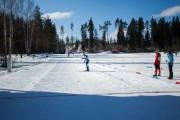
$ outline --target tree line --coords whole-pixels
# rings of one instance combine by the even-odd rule
[[[174,17],[173,17],[171,21],[166,21],[164,17],[163,17],[158,20],[157,20],[152,17],[150,21],[146,20],[145,23],[142,17],[141,17],[137,20],[136,21],[133,17],[128,26],[127,21],[123,21],[122,19],[117,18],[114,22],[115,28],[117,28],[117,39],[108,38],[108,31],[109,27],[113,24],[109,21],[105,21],[103,25],[99,25],[99,31],[102,31],[102,37],[98,39],[97,29],[94,28],[94,24],[93,23],[92,18],[87,22],[81,26],[81,33],[82,41],[81,43],[83,51],[87,51],[94,52],[101,50],[110,50],[115,47],[119,50],[123,52],[148,52],[156,50],[154,49],[158,49],[161,51],[165,51],[165,52],[169,50],[175,51],[179,51],[180,49],[180,21],[178,16]],[[89,33],[89,38],[88,36]]]
[[[40,11],[40,7],[36,5],[35,5],[33,0],[1,0],[0,3],[0,53],[3,54],[11,54],[11,52],[14,54],[19,53],[23,54],[24,53],[28,54],[37,53],[64,53],[65,51],[65,45],[63,41],[59,39],[58,35],[56,31],[56,27],[54,23],[52,22],[50,18],[41,18],[42,14]]]
[[[98,52],[102,50],[110,50],[115,47],[120,51],[127,52],[141,52],[154,51],[154,49],[158,49],[161,51],[166,51],[170,49],[177,52],[180,48],[180,21],[178,16],[173,17],[171,21],[166,21],[164,17],[157,20],[152,17],[150,21],[146,20],[145,23],[142,17],[137,20],[133,18],[128,25],[126,21],[124,21],[118,17],[115,21],[104,21],[104,23],[99,25],[99,28],[95,28],[94,23],[92,18],[87,22],[81,25],[81,30],[77,30],[81,32],[81,40],[75,39],[73,33],[74,29],[74,25],[72,22],[70,25],[72,32],[71,37],[67,36],[65,40],[63,40],[65,31],[63,25],[60,28],[60,34],[63,36],[60,39],[57,33],[55,24],[51,20],[50,18],[42,18],[42,14],[39,6],[35,5],[33,0],[1,0],[0,3],[0,54],[11,55],[11,51],[14,55],[16,53],[20,54],[27,53],[25,54],[42,53],[66,53],[65,49],[67,45],[75,46],[75,50],[81,46],[82,51],[93,52]],[[117,39],[109,38],[108,31],[110,26],[117,28]],[[98,31],[103,34],[98,35]]]

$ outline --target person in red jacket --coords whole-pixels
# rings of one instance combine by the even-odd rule
[[[156,54],[154,64],[155,68],[155,72],[154,76],[158,76],[156,75],[160,76],[161,74],[160,66],[161,58],[161,53],[160,55],[159,50],[156,50],[155,52]]]

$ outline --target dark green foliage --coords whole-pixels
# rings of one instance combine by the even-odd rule
[[[144,46],[144,35],[143,37],[144,25],[143,18],[139,17],[137,25],[137,44],[139,45],[137,45],[139,49],[139,51],[142,51],[142,47]]]
[[[64,53],[65,49],[65,45],[64,42],[59,42],[59,39],[56,32],[56,28],[55,24],[53,24],[49,18],[45,19],[42,19],[40,9],[37,5],[34,10],[33,17],[33,18],[30,23],[31,23],[33,28],[32,31],[32,39],[30,43],[29,43],[31,47],[30,50],[31,53],[43,53],[47,52],[52,53]],[[25,53],[26,53],[25,42],[24,32],[23,25],[25,22],[22,18],[17,16],[16,18],[13,18],[13,30],[12,49],[12,53],[20,54]],[[0,11],[0,42],[2,43],[0,46],[0,53],[4,53],[4,32],[3,15],[3,11]],[[7,28],[7,39],[8,41],[9,35],[9,17],[7,14],[6,20],[7,20],[6,24]],[[7,40],[7,47],[9,43]]]
[[[80,43],[80,41],[78,40],[76,40],[75,45],[75,49],[78,50]]]
[[[138,48],[138,39],[137,41],[138,35],[137,37],[138,33],[137,26],[137,22],[133,17],[130,24],[128,27],[127,33],[129,46],[130,51],[133,51],[131,52],[136,51],[136,48]]]
[[[3,31],[4,33],[3,27],[4,29],[3,24],[3,14],[4,13],[0,12],[0,54],[4,53],[4,36]]]
[[[107,32],[103,31],[102,42],[103,49],[106,49],[106,33]]]
[[[92,17],[89,21],[88,28],[89,33],[90,45],[90,52],[93,52],[94,50],[94,24],[92,20]]]
[[[151,35],[152,39],[151,37],[152,42],[152,46],[155,48],[153,49],[158,48],[158,25],[156,20],[152,17],[151,22]]]
[[[56,36],[56,30],[55,23],[54,25],[48,17],[47,19],[45,19],[43,27],[43,39],[44,37],[43,41],[44,39],[43,47],[43,51],[48,52],[46,53],[51,53],[56,51],[56,45],[57,41]]]
[[[43,35],[43,21],[41,17],[41,14],[39,6],[36,6],[34,12],[34,16],[33,14],[35,21],[34,19],[34,24],[35,28],[33,34],[34,32],[32,42],[32,47],[31,49],[32,53],[36,53],[43,52],[43,46],[42,48],[43,42],[43,37],[42,39]]]
[[[150,39],[150,35],[149,28],[150,30],[149,26],[149,22],[147,21],[146,20],[145,27],[145,36],[144,45],[143,49],[146,51],[148,51],[148,47],[149,47],[151,42]]]
[[[125,34],[124,36],[124,31],[126,28],[126,22],[123,22],[121,18],[120,21],[118,17],[115,22],[115,27],[119,26],[118,27],[117,40],[117,44],[120,45],[120,50],[123,51],[123,49],[126,45]]]
[[[87,51],[85,50],[89,48],[89,46],[88,48],[89,44],[87,36],[87,32],[86,34],[87,30],[87,23],[86,23],[82,25],[81,28],[81,35],[82,39],[81,46],[83,51]]]
[[[166,21],[164,17],[157,19],[151,18],[151,20],[144,23],[142,16],[136,21],[133,17],[128,26],[122,19],[117,18],[115,21],[115,26],[117,29],[117,40],[111,39],[113,38],[108,39],[108,30],[111,23],[110,21],[105,21],[103,25],[99,25],[99,30],[102,30],[102,37],[98,39],[98,34],[96,29],[94,27],[94,23],[92,18],[87,22],[81,26],[81,41],[79,44],[80,40],[75,42],[76,49],[77,49],[80,43],[81,45],[83,51],[96,52],[93,50],[107,50],[110,46],[117,45],[119,50],[129,52],[135,52],[154,51],[154,49],[160,49],[160,51],[165,51],[169,50],[176,51],[180,50],[180,21],[178,16],[172,18],[172,21]],[[61,27],[62,40],[60,41],[56,31],[56,27],[49,17],[45,19],[41,17],[42,13],[40,12],[40,8],[36,5],[33,15],[32,19],[25,20],[21,15],[12,15],[13,29],[13,33],[11,47],[12,45],[12,53],[27,53],[27,48],[25,44],[25,40],[29,37],[28,45],[30,46],[30,53],[41,53],[45,52],[54,53],[65,53],[65,44],[63,40],[64,30],[63,24]],[[4,41],[4,14],[2,9],[0,9],[0,53],[5,53],[5,46],[8,54],[9,50],[8,48],[9,44],[10,32],[10,15],[6,13],[6,31],[7,35],[6,36],[7,40],[5,45]],[[73,38],[74,40],[73,33],[74,27],[73,23],[70,23],[72,32],[71,38],[67,37],[66,40],[66,44],[73,44]],[[27,37],[23,34],[27,32],[27,25],[28,22],[31,26],[32,30],[28,30],[29,34]]]
[[[102,29],[102,43],[103,49],[106,49],[106,44],[109,44],[108,35],[108,31],[109,27],[111,24],[111,22],[110,21],[106,21],[105,20],[104,25],[100,26],[102,25],[99,25],[99,30],[101,31]],[[106,36],[107,33],[107,38]]]

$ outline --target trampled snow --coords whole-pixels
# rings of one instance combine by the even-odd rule
[[[86,68],[82,58],[82,54],[72,54],[68,59],[67,55],[52,55],[47,58],[46,57],[36,56],[34,60],[31,58],[25,57],[22,59],[17,59],[18,63],[12,73],[0,74],[0,120],[176,120],[180,119],[180,84],[176,84],[176,82],[180,82],[180,56],[174,56],[175,61],[173,69],[174,75],[174,80],[168,80],[168,67],[166,62],[167,58],[166,54],[162,53],[161,65],[162,71],[161,76],[157,79],[151,77],[154,73],[154,64],[155,53],[139,53],[127,54],[123,53],[119,54],[103,53],[98,54],[88,54],[90,59],[90,72],[85,71]],[[25,61],[28,61],[26,67],[17,67]]]

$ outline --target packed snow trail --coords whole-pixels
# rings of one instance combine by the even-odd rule
[[[0,88],[3,89],[17,90],[28,91],[43,91],[63,93],[78,94],[109,94],[116,93],[120,94],[133,93],[131,94],[140,93],[175,93],[179,94],[180,90],[180,86],[174,83],[179,79],[175,80],[170,80],[172,81],[167,80],[165,74],[168,75],[168,71],[165,71],[166,64],[160,66],[164,68],[162,71],[162,76],[158,79],[153,79],[152,75],[154,71],[152,64],[148,64],[146,63],[150,63],[150,60],[145,61],[143,57],[146,56],[152,56],[148,54],[141,55],[143,54],[134,54],[129,56],[127,55],[99,55],[92,54],[90,57],[90,72],[85,72],[85,65],[81,59],[82,55],[72,55],[68,59],[66,55],[55,55],[50,58],[47,62],[34,66],[20,70],[11,74],[0,77]],[[175,71],[180,69],[178,67],[180,64],[176,64],[176,69],[174,70],[175,78],[180,77],[176,75],[178,75],[179,71]],[[118,60],[123,62],[121,64],[117,64]],[[146,64],[138,64],[137,62],[143,63],[143,60]],[[123,63],[124,61],[131,63],[131,64]],[[147,68],[147,66],[151,66],[151,69]],[[135,73],[140,72],[140,75]],[[140,59],[143,59],[141,62]]]
[[[153,64],[153,55],[149,54],[90,54],[90,71],[86,72],[86,67],[81,58],[83,55],[71,55],[69,59],[66,55],[53,55],[47,62],[30,67],[23,68],[19,71],[4,75],[0,77],[0,120],[73,120],[71,119],[80,120],[132,120],[136,119],[141,120],[173,120],[180,119],[180,114],[179,110],[180,106],[180,85],[174,83],[180,80],[180,57],[175,58],[176,62],[174,66],[174,80],[169,80],[166,78],[168,74],[167,67],[165,63],[161,65],[162,69],[162,76],[158,79],[151,78],[154,71]],[[162,58],[165,59],[165,54]],[[141,74],[136,74],[138,72]]]

